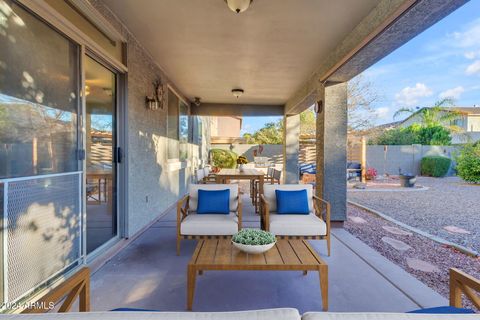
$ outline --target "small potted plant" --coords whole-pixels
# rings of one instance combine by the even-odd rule
[[[244,165],[248,163],[248,161],[246,157],[244,156],[240,156],[237,158],[237,162],[240,172],[243,172],[244,170]]]
[[[241,230],[232,237],[232,242],[235,247],[244,252],[251,254],[260,254],[266,252],[274,246],[276,242],[276,236],[269,232],[257,229],[250,229],[246,228]]]
[[[376,169],[372,167],[368,167],[370,168],[367,168],[365,176],[366,178],[366,180],[375,180],[376,176],[377,178],[377,174],[378,174]]]

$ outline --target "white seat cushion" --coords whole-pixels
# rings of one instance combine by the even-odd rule
[[[194,212],[189,212],[188,216],[181,222],[180,231],[181,235],[232,235],[238,232],[238,220],[234,212],[229,213],[231,214],[197,214]]]
[[[264,196],[267,203],[269,207],[269,212],[276,212],[277,210],[276,195],[275,190],[283,190],[287,191],[302,190],[307,190],[307,192],[309,211],[311,212],[314,210],[313,205],[313,186],[309,184],[264,184]]]
[[[230,189],[230,211],[235,212],[238,208],[238,192],[239,188],[237,184],[190,184],[189,189],[189,197],[190,195],[189,204],[189,209],[196,212],[198,204],[198,189],[205,190],[221,190]]]
[[[299,215],[291,214],[280,214],[272,213],[269,215],[270,221],[270,232],[276,235],[285,236],[316,236],[320,235],[322,236],[326,235],[326,223],[322,220],[312,213],[305,215],[297,214]]]
[[[229,320],[301,320],[298,310],[291,308],[279,308],[273,309],[227,312],[150,312],[146,311],[138,312],[133,311],[127,312],[87,312],[75,313],[77,312],[61,313],[29,314],[1,315],[2,319],[39,320],[95,320],[99,319],[106,320],[132,320],[130,319],[140,320]]]

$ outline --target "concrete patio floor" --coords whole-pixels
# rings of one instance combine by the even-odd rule
[[[171,210],[92,275],[91,302],[93,311],[103,311],[123,307],[150,309],[164,311],[184,311],[186,307],[186,277],[187,265],[195,247],[196,241],[182,241],[181,256],[177,256],[175,251],[176,213]],[[326,256],[326,246],[324,241],[310,241],[314,247],[329,265],[329,311],[345,312],[356,311],[372,311],[403,312],[424,307],[446,305],[447,301],[439,295],[351,235],[343,229],[334,229],[333,234],[331,258]],[[198,277],[193,308],[194,311],[228,311],[283,307],[295,307],[301,311],[321,311],[321,300],[318,273],[310,272],[304,277],[301,272],[242,271],[212,271]],[[249,197],[244,198],[244,227],[259,227],[259,218],[253,212],[253,208],[249,203]]]

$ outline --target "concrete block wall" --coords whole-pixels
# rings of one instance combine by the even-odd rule
[[[453,160],[458,147],[452,146],[433,146],[411,145],[393,145],[389,146],[375,145],[367,145],[367,167],[374,167],[380,176],[386,173],[393,175],[397,175],[400,168],[403,173],[412,173],[418,175],[420,174],[420,163],[422,158],[426,156],[444,156]],[[454,174],[452,168],[449,173],[450,175]]]

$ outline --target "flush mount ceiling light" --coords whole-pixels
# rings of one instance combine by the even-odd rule
[[[225,0],[226,3],[231,10],[237,13],[241,13],[247,10],[253,1],[254,0]]]
[[[237,99],[241,96],[243,95],[244,91],[243,89],[232,89],[232,93]]]

